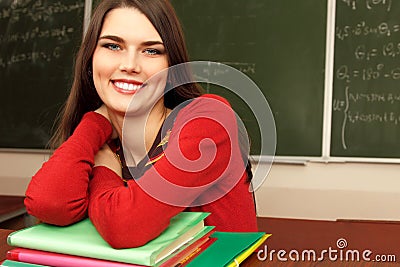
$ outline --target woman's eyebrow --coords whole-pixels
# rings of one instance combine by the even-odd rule
[[[113,35],[105,35],[100,37],[99,36],[99,40],[106,39],[112,40],[116,42],[123,43],[124,41],[123,39],[117,36]]]
[[[116,42],[122,43],[125,41],[122,38],[114,35],[106,35],[99,37],[99,40],[106,39],[112,40]],[[145,41],[141,44],[146,46],[157,45],[163,45],[165,44],[161,41],[156,40],[154,41],[153,41],[149,40],[151,41]]]
[[[142,43],[142,44],[146,46],[159,45],[163,45],[165,44],[161,41],[146,41]]]
[[[106,39],[114,41],[118,43],[124,43],[124,39],[120,37],[113,35],[105,35],[100,37],[99,36],[99,41],[103,39]],[[140,44],[143,46],[147,46],[160,45],[164,46],[164,43],[161,41],[156,40],[152,41],[151,40],[149,41],[145,41]]]

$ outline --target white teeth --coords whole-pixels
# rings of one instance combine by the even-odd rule
[[[115,82],[114,85],[119,88],[125,90],[134,91],[139,89],[143,86],[142,85],[138,85],[130,83],[120,82]]]

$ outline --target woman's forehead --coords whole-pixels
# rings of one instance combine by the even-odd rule
[[[101,35],[114,35],[128,38],[129,37],[133,37],[141,39],[150,39],[154,41],[161,41],[161,38],[154,26],[146,16],[139,10],[135,8],[130,7],[128,8],[117,8],[109,11],[104,20],[101,31]]]

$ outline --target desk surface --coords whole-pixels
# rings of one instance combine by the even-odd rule
[[[10,233],[14,231],[15,230],[12,230],[0,229],[0,262],[1,262],[5,259],[7,251],[11,249],[13,247],[10,247],[7,243],[7,237]]]
[[[6,196],[0,195],[0,223],[2,222],[18,216],[24,214],[26,211],[24,204],[24,197],[20,196]]]

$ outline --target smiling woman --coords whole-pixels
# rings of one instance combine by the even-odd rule
[[[103,0],[94,13],[76,60],[74,83],[62,114],[58,130],[53,139],[55,151],[52,156],[33,177],[27,189],[25,202],[28,212],[44,222],[59,225],[67,225],[79,221],[88,216],[106,241],[115,248],[140,246],[158,236],[169,224],[171,218],[182,211],[200,211],[212,213],[204,222],[220,231],[257,231],[253,194],[248,190],[251,177],[250,166],[239,142],[239,133],[235,114],[226,100],[216,95],[202,95],[200,86],[193,82],[173,86],[178,78],[191,76],[185,67],[178,72],[171,71],[172,67],[189,61],[181,29],[172,6],[166,0]],[[175,202],[158,197],[157,193],[168,191]],[[183,189],[179,195],[172,192],[176,188]],[[160,186],[163,182],[170,187]]]

